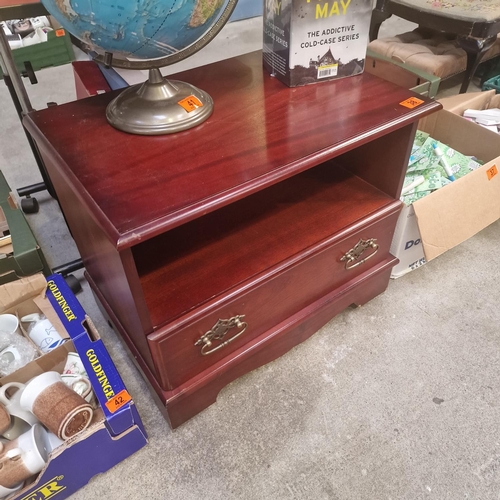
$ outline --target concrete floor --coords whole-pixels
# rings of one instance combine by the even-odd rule
[[[227,499],[395,500],[438,499],[500,500],[500,365],[499,326],[500,225],[499,221],[466,242],[401,279],[391,282],[387,291],[360,309],[347,309],[306,342],[278,360],[235,381],[221,392],[217,403],[176,430],[171,432],[149,395],[148,388],[128,358],[120,342],[101,315],[86,284],[79,299],[90,314],[138,406],[151,440],[149,445],[79,491],[73,498],[206,500]],[[0,85],[1,132],[0,167],[13,188],[39,181],[39,174],[4,85]],[[44,193],[38,195],[41,212],[27,217],[52,267],[79,256],[54,200]],[[35,107],[42,108],[48,100],[61,103],[75,99],[70,66],[39,71],[39,85],[28,88]],[[400,33],[408,25],[394,23],[385,29]]]

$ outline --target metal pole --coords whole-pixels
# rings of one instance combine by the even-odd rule
[[[30,101],[25,87],[15,65],[9,45],[3,30],[0,27],[0,64],[2,68],[2,72],[10,78],[21,105],[22,110],[24,114],[34,111]]]
[[[27,94],[26,89],[18,72],[12,57],[12,53],[2,29],[0,27],[0,66],[4,75],[4,79],[19,117],[22,124],[23,115],[34,110]],[[27,196],[43,190],[42,185],[46,189],[53,198],[57,199],[55,192],[36,144],[27,130],[22,126],[44,182],[18,189],[19,196]]]

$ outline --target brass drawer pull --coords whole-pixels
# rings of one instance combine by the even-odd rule
[[[378,252],[379,247],[375,238],[367,240],[362,239],[339,260],[341,261],[345,261],[345,269],[347,270],[352,269],[362,264],[374,256]],[[364,258],[359,260],[364,252],[370,248],[375,250]]]
[[[244,317],[244,315],[240,315],[226,320],[219,319],[213,327],[196,341],[195,346],[202,345],[201,352],[202,355],[208,355],[226,346],[244,333],[247,327],[247,323],[241,321]],[[240,329],[234,336],[223,342],[215,347],[210,349],[213,340],[222,340],[229,331],[236,327]]]

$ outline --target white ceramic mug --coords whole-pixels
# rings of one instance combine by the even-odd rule
[[[31,427],[39,422],[37,418],[29,411],[21,407],[20,402],[21,394],[26,387],[24,384],[16,382],[12,382],[7,384],[6,384],[0,388],[0,401],[11,416],[11,423],[8,429],[2,434],[6,439],[13,440],[28,431]],[[11,395],[10,394],[9,389],[15,388],[18,390]]]
[[[30,338],[40,349],[43,353],[47,353],[54,349],[66,341],[63,339],[49,320],[40,314],[34,313],[21,318],[21,322],[27,322],[32,324],[28,327],[28,334]]]
[[[0,314],[0,333],[15,334],[21,334],[19,327],[19,321],[16,315],[10,314]]]
[[[12,336],[12,342],[0,352],[0,376],[6,376],[21,368],[34,359],[37,355],[37,351],[30,341],[20,335]]]
[[[31,412],[52,432],[60,438],[65,440],[82,431],[88,427],[92,421],[93,407],[81,396],[64,384],[60,374],[51,370],[34,378],[28,383],[22,392],[20,399],[20,404],[22,408]]]
[[[11,422],[11,416],[10,414],[4,405],[0,403],[0,435],[2,434],[10,428]]]
[[[48,442],[48,452],[52,454],[52,451],[64,444],[64,441],[60,439],[54,434],[52,432],[48,432],[47,434]]]
[[[16,492],[22,488],[24,484],[24,481],[21,481],[21,482],[11,488],[8,488],[0,485],[0,498],[4,498]]]
[[[20,361],[22,358],[21,354],[18,348],[14,345],[10,345],[0,351],[0,363],[3,365],[8,365],[15,361]]]
[[[87,377],[86,371],[82,361],[78,353],[74,352],[69,352],[65,366],[63,370],[63,375],[78,375],[82,376]]]
[[[84,398],[88,402],[90,402],[92,395],[92,388],[90,380],[86,377],[78,375],[68,375],[64,374],[60,376],[64,383],[78,394]]]
[[[40,424],[35,424],[29,431],[21,435],[14,441],[4,444],[4,448],[0,458],[0,484],[10,489],[14,488],[21,482],[40,472],[48,461],[49,447],[47,432]]]
[[[0,485],[0,499],[8,496],[14,493],[22,488],[24,484],[24,481],[19,482],[19,483],[14,485],[10,488]],[[4,438],[0,438],[0,456],[2,456],[4,448],[10,442]]]

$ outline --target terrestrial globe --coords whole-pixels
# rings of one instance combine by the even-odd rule
[[[96,61],[119,68],[138,69],[149,69],[149,78],[145,83],[130,87],[124,91],[108,105],[106,113],[108,122],[116,128],[131,133],[147,135],[156,135],[177,132],[191,128],[205,121],[213,112],[213,101],[207,93],[187,83],[164,78],[161,74],[159,68],[178,62],[195,53],[211,41],[223,27],[232,13],[238,0],[41,0],[50,14],[69,32],[83,42]]]

